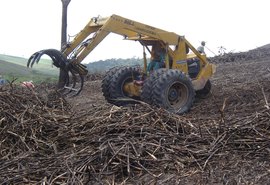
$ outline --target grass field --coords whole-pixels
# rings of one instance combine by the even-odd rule
[[[20,57],[5,55],[0,54],[0,75],[5,79],[10,81],[14,79],[16,79],[15,83],[16,82],[20,83],[22,81],[33,80],[33,82],[38,83],[46,81],[47,82],[53,82],[57,80],[59,71],[56,67],[52,67],[52,63],[51,60],[47,59],[41,59],[39,63],[38,64],[34,64],[33,68],[27,68],[27,61],[28,59]]]

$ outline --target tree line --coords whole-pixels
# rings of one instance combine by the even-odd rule
[[[90,74],[91,73],[101,73],[106,71],[110,69],[111,68],[119,66],[143,66],[143,59],[141,58],[136,58],[134,57],[132,58],[125,59],[119,58],[118,59],[114,58],[110,59],[102,60],[97,61],[86,64],[87,68]]]

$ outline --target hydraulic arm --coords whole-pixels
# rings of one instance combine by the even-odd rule
[[[146,46],[152,43],[157,42],[165,49],[167,54],[166,61],[166,68],[173,68],[178,69],[184,72],[187,72],[187,65],[184,61],[188,58],[187,53],[190,48],[196,56],[203,63],[200,64],[209,68],[203,72],[196,78],[200,79],[200,75],[204,75],[205,79],[211,76],[212,72],[212,66],[206,61],[206,57],[201,55],[184,37],[176,34],[141,23],[117,15],[113,15],[106,18],[96,17],[92,18],[70,43],[67,43],[61,51],[53,49],[47,49],[36,52],[29,58],[27,66],[32,67],[34,63],[38,63],[41,57],[45,54],[51,57],[54,65],[66,73],[65,86],[69,91],[76,90],[76,94],[79,94],[83,87],[83,80],[88,71],[85,66],[81,63],[90,52],[110,33],[122,35],[124,39],[138,41],[143,45]],[[199,89],[207,82],[203,81],[194,82],[196,85],[195,89]],[[79,75],[81,83],[79,88],[75,90],[76,79]],[[69,78],[70,74],[73,78],[71,86]],[[170,48],[174,45],[174,49]]]

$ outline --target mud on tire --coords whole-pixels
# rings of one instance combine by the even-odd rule
[[[158,106],[166,109],[170,112],[180,114],[184,113],[189,111],[193,104],[195,96],[195,92],[192,84],[191,79],[182,72],[178,70],[169,69],[158,77],[154,83],[155,83],[153,89],[153,103]]]
[[[199,90],[196,91],[196,98],[202,98],[200,99],[205,98],[206,98],[206,96],[210,93],[212,85],[211,84],[210,80],[208,80],[205,85],[203,89]]]

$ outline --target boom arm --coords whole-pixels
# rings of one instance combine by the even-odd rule
[[[67,44],[66,48],[63,52],[65,56],[71,58],[73,63],[77,64],[81,63],[90,52],[110,33],[113,33],[121,35],[127,40],[154,41],[161,41],[167,49],[169,55],[174,61],[185,60],[187,59],[187,52],[188,48],[205,64],[207,63],[205,58],[203,58],[199,52],[186,40],[184,36],[178,35],[172,32],[170,32],[157,28],[135,21],[117,15],[113,15],[106,18],[101,18],[97,17],[91,19],[81,32],[76,36],[72,42]],[[169,46],[175,46],[176,49],[173,51]]]
[[[68,44],[63,52],[68,57],[80,44],[80,46],[75,52],[73,56],[74,60],[74,63],[78,63],[82,62],[85,57],[110,33],[115,33],[121,35],[126,39],[135,40],[160,40],[169,45],[178,45],[179,35],[174,33],[165,31],[151,26],[144,24],[116,15],[113,15],[107,18],[92,18],[82,31],[76,36],[72,42]],[[88,42],[84,43],[85,40],[88,40]]]
[[[187,59],[187,50],[191,49],[198,58],[202,61],[203,65],[207,64],[206,58],[201,55],[184,37],[176,34],[141,23],[116,15],[112,15],[112,16],[105,18],[96,17],[91,19],[81,32],[79,32],[72,42],[66,44],[61,52],[56,50],[43,50],[35,53],[29,58],[28,65],[32,67],[33,63],[38,62],[43,54],[49,55],[52,59],[54,65],[66,71],[67,75],[66,85],[69,83],[68,76],[69,71],[75,79],[78,73],[83,83],[83,77],[88,72],[85,66],[81,64],[84,59],[109,33],[113,33],[121,35],[128,40],[138,40],[142,44],[154,42],[159,42],[168,55],[166,63],[166,67],[169,67],[169,58],[173,61],[172,66],[174,68],[178,68],[186,73],[187,69],[187,65],[177,64]],[[168,46],[175,46],[174,50]],[[82,85],[78,92],[78,93],[82,90]],[[75,85],[73,84],[72,90]]]

